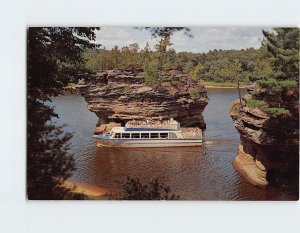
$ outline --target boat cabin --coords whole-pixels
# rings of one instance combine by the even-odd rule
[[[153,128],[149,129],[135,128],[131,128],[115,127],[111,132],[110,134],[112,139],[177,139],[182,138],[177,131],[172,132],[172,130],[168,130],[154,129]]]

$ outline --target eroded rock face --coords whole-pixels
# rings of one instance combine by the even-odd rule
[[[239,145],[239,147],[236,158],[233,162],[233,165],[236,170],[245,177],[248,182],[254,185],[261,187],[266,187],[268,184],[266,177],[267,172],[263,164],[259,161],[255,159],[252,155],[245,153],[245,152],[242,145]]]
[[[133,119],[137,120],[139,119],[143,120],[149,117],[154,117],[165,119],[173,118],[180,122],[182,126],[197,126],[201,128],[205,128],[205,124],[202,113],[208,102],[206,90],[189,76],[177,71],[171,71],[167,73],[161,73],[162,80],[161,87],[155,89],[149,86],[143,85],[143,73],[140,71],[130,71],[110,70],[103,72],[99,72],[93,80],[80,86],[80,92],[85,98],[88,104],[88,109],[96,114],[99,119],[98,126],[112,122],[120,123],[120,120],[126,122]]]
[[[299,164],[299,125],[296,115],[295,118],[281,119],[269,116],[262,111],[256,108],[241,107],[240,100],[235,100],[232,104],[230,114],[234,122],[234,125],[240,134],[241,144],[237,152],[237,156],[233,162],[234,168],[246,178],[251,183],[260,187],[264,187],[269,184],[284,187],[290,187],[293,191],[298,192]],[[243,101],[242,106],[246,105]]]

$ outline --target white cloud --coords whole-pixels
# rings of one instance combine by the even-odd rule
[[[182,32],[178,32],[173,35],[171,39],[174,48],[178,51],[206,52],[215,49],[245,49],[251,47],[258,48],[260,46],[263,35],[262,34],[262,28],[254,27],[191,27],[191,32],[194,36],[193,38],[189,38]],[[138,43],[142,49],[148,41],[151,48],[153,49],[155,44],[158,42],[158,39],[153,39],[148,31],[136,29],[132,27],[101,27],[101,30],[97,34],[97,42],[100,43],[108,49],[110,49],[116,45],[119,47],[127,46],[132,43]]]

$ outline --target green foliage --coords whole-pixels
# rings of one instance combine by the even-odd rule
[[[171,191],[170,187],[166,186],[165,185],[160,183],[158,179],[152,180],[147,184],[143,184],[138,180],[140,179],[135,179],[128,177],[127,177],[126,181],[118,182],[118,185],[122,188],[123,194],[119,199],[126,200],[179,200],[180,196],[173,193]]]
[[[155,49],[159,52],[161,53],[165,53],[167,51],[167,47],[173,45],[170,41],[170,36],[164,36],[166,37],[162,37],[158,44],[155,45]]]
[[[297,88],[298,86],[298,82],[294,80],[281,80],[283,81],[278,81],[279,85],[280,87],[281,85],[282,90],[286,90],[292,88]]]
[[[79,78],[86,77],[88,70],[83,67],[84,61],[83,53],[84,49],[92,49],[97,47],[90,42],[95,39],[94,28],[44,28],[41,27],[37,28],[29,28],[28,33],[27,62],[27,195],[29,199],[64,199],[72,190],[64,187],[63,182],[71,175],[75,168],[75,163],[73,157],[68,153],[71,134],[63,132],[63,128],[54,126],[51,119],[59,116],[55,115],[54,109],[45,104],[46,101],[51,101],[50,97],[63,93],[63,88],[72,82],[76,83]]]
[[[185,73],[190,74],[194,69],[194,63],[191,61],[189,61],[184,65],[183,70]]]
[[[282,109],[290,110],[293,106],[290,102],[298,102],[299,98],[299,94],[290,96],[286,93],[290,90],[298,87],[299,83],[299,28],[274,28],[272,32],[263,31],[265,38],[263,43],[264,53],[268,53],[269,67],[266,67],[262,70],[257,72],[257,76],[261,76],[257,80],[256,78],[259,89],[256,93],[253,93],[253,97],[260,100],[266,101],[270,107],[269,113],[273,115],[287,114]]]
[[[129,94],[130,93],[132,88],[131,87],[130,85],[128,85],[124,86],[124,90],[123,88],[124,93]]]
[[[290,88],[297,87],[298,85],[298,83],[294,80],[283,80],[279,81],[272,78],[268,78],[270,79],[266,79],[260,80],[257,82],[261,88],[266,89],[266,91],[270,93],[271,94],[278,94],[283,93],[281,92]]]
[[[259,108],[263,109],[261,108],[265,108],[269,105],[264,101],[253,99],[249,99],[247,100],[246,101],[246,106],[250,108],[255,108],[255,107]]]
[[[205,81],[201,81],[201,84],[205,86],[205,87],[209,86],[218,87],[224,87],[237,88],[237,83],[226,82],[226,83],[211,82]],[[240,83],[241,86],[244,85],[248,84],[246,83]]]
[[[203,90],[203,86],[200,86],[196,88],[191,88],[189,91],[189,93],[192,99],[197,99],[203,96],[202,94]]]
[[[144,74],[144,82],[148,85],[155,88],[159,87],[160,83],[161,83],[159,79],[160,74],[158,66],[159,66],[157,61],[156,60],[152,60],[144,66],[144,71],[143,76]]]
[[[290,115],[290,111],[286,109],[282,108],[266,108],[264,111],[270,115],[274,117],[284,116],[288,116]]]
[[[288,146],[291,140],[298,141],[299,135],[299,92],[298,88],[299,84],[299,28],[275,28],[271,31],[262,31],[265,37],[262,46],[260,50],[259,57],[261,64],[258,63],[257,68],[252,73],[250,80],[256,81],[257,87],[254,93],[252,93],[252,102],[247,101],[247,106],[258,106],[266,113],[271,116],[271,120],[267,123],[266,128],[273,128],[273,133],[276,137],[281,138],[281,143]]]
[[[69,83],[67,86],[67,88],[74,89],[76,88],[76,84],[74,83]]]
[[[286,79],[298,81],[299,83],[299,28],[274,28],[272,32],[263,31],[265,38],[265,42],[264,42],[267,47],[268,51],[271,55],[271,65],[273,72],[273,77],[277,80],[286,80]]]
[[[205,74],[204,73],[204,69],[205,69],[203,66],[197,65],[191,73],[192,78],[193,78],[197,81],[199,81],[201,79],[201,75]]]
[[[128,69],[143,69],[146,64],[154,60],[158,62],[158,68],[160,71],[179,70],[192,75],[195,80],[200,80],[219,83],[236,83],[238,78],[242,83],[248,83],[250,78],[254,79],[258,77],[264,71],[267,75],[269,66],[268,59],[264,49],[254,50],[256,49],[236,50],[216,50],[205,53],[182,52],[178,53],[173,49],[162,48],[157,47],[158,51],[151,51],[149,45],[146,45],[143,49],[139,49],[135,46],[131,45],[120,48],[116,53],[116,49],[107,50],[103,48],[97,51],[86,51],[85,57],[87,58],[86,67],[94,70],[94,71],[118,68],[123,70]],[[115,58],[118,53],[118,59]]]

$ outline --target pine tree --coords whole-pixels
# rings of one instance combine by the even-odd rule
[[[298,104],[299,96],[298,90],[299,80],[299,28],[274,28],[274,31],[269,32],[267,31],[262,31],[265,37],[264,44],[267,48],[270,58],[270,70],[267,74],[262,72],[261,79],[257,81],[259,89],[253,96],[255,99],[265,101],[269,107],[265,111],[274,116],[287,116],[292,113],[296,117],[294,113],[295,105]]]

